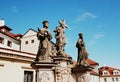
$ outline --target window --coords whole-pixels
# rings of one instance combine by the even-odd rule
[[[0,43],[3,44],[4,44],[4,38],[0,37]]]
[[[8,41],[7,44],[7,46],[11,47],[12,46],[12,42],[10,41]]]
[[[28,41],[25,41],[25,44],[28,44]]]
[[[107,71],[103,71],[103,75],[109,75],[109,72]]]
[[[113,77],[112,80],[114,82],[115,81]]]
[[[31,40],[31,43],[34,43],[34,40]]]
[[[107,82],[107,78],[104,78],[104,82]]]
[[[5,32],[5,29],[2,29],[2,32]]]
[[[116,81],[120,81],[119,80],[116,76]]]
[[[33,72],[31,71],[24,71],[24,82],[33,82]]]
[[[116,70],[114,70],[113,73],[113,75],[119,75],[120,73],[120,71]]]

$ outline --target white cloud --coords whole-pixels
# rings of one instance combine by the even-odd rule
[[[91,46],[96,44],[96,42],[97,41],[93,40],[89,42],[88,45]]]
[[[99,39],[104,37],[106,35],[102,34],[95,34],[94,37],[95,39]]]
[[[97,44],[98,39],[102,39],[105,35],[101,33],[102,34],[99,33],[94,35],[93,36],[93,40],[92,40],[87,44],[90,46]]]
[[[86,12],[77,17],[77,21],[84,21],[88,19],[95,19],[97,16],[92,13],[88,12]]]
[[[16,6],[12,6],[11,9],[11,10],[13,13],[17,13],[18,11],[17,7]]]

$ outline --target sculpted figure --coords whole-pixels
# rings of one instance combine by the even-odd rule
[[[59,54],[63,54],[63,50],[66,44],[66,40],[65,31],[64,33],[65,28],[69,28],[68,27],[65,23],[65,20],[61,20],[63,21],[59,21],[60,26],[56,27],[55,31],[54,29],[56,41],[57,49]]]
[[[44,60],[45,60],[49,57],[51,45],[50,47],[50,41],[52,38],[52,36],[49,30],[48,29],[48,21],[43,21],[43,28],[38,28],[38,31],[37,36],[38,40],[40,40],[38,52],[36,57],[36,61],[39,61],[39,59]]]
[[[55,46],[52,46],[51,55],[52,56],[56,56],[57,51]]]
[[[78,55],[77,64],[80,65],[84,66],[88,66],[87,60],[88,58],[88,54],[85,48],[85,43],[84,42],[82,33],[80,33],[79,36],[79,38],[76,44],[76,46],[78,49]]]

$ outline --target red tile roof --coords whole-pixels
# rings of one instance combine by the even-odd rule
[[[87,59],[88,64],[93,65],[100,65],[98,63],[90,59]]]
[[[87,59],[88,64],[91,65],[100,65],[98,63],[90,59]],[[76,65],[78,63],[75,61],[73,61],[73,64]]]
[[[114,75],[113,72],[114,70],[118,70],[120,73],[120,69],[115,68],[107,66],[104,66],[99,68],[99,72],[100,76],[118,76],[119,75],[120,77],[120,74],[118,74]],[[103,75],[103,71],[108,71],[110,73],[107,75]]]
[[[14,34],[11,32],[9,31],[13,30],[7,26],[0,26],[0,33],[4,34],[16,40],[20,40],[16,37],[20,37],[21,39],[22,35],[20,34]],[[8,32],[3,32],[2,29],[4,29]]]
[[[3,28],[8,30],[9,31],[13,30],[12,29],[5,25],[4,26],[0,26],[0,30],[3,29]]]

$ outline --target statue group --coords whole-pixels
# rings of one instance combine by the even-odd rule
[[[39,45],[39,47],[37,55],[35,61],[50,60],[51,56],[63,56],[63,57],[67,56],[65,53],[64,48],[66,44],[66,42],[65,29],[68,28],[68,27],[65,22],[65,20],[63,20],[59,21],[59,23],[60,25],[54,30],[56,42],[55,46],[51,46],[51,43],[52,35],[48,29],[49,23],[48,21],[43,21],[43,28],[38,28],[38,30],[37,37],[40,42]],[[87,66],[88,64],[86,60],[87,60],[88,56],[88,54],[85,48],[85,46],[82,33],[80,33],[79,36],[79,38],[76,44],[76,46],[78,49],[78,54],[77,65],[82,65]]]

